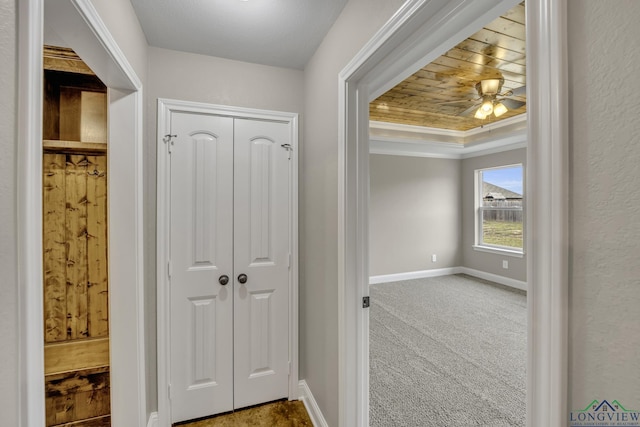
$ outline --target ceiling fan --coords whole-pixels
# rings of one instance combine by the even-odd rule
[[[499,117],[511,109],[516,109],[524,105],[526,102],[508,98],[512,96],[521,96],[526,94],[526,85],[500,94],[504,80],[503,78],[495,78],[493,79],[485,79],[478,82],[475,87],[480,97],[473,101],[480,101],[457,115],[463,116],[472,116],[478,119],[485,119],[493,114],[495,117]]]

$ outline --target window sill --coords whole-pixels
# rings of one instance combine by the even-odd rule
[[[519,258],[523,258],[525,252],[515,250],[499,248],[495,247],[485,246],[473,245],[473,250],[484,252],[496,254],[508,256]]]

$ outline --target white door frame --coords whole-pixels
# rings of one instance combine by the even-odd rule
[[[109,209],[109,261],[110,301],[118,301],[117,311],[110,305],[111,400],[112,426],[146,425],[146,379],[144,354],[143,279],[143,243],[142,116],[143,102],[141,82],[89,0],[46,0],[46,13],[44,0],[19,1],[19,46],[18,171],[19,333],[20,338],[19,349],[19,427],[40,427],[45,425],[42,260],[42,75],[43,22],[51,28],[78,53],[108,87],[109,119],[108,162],[118,165],[117,173],[108,173]]]
[[[290,232],[292,256],[290,273],[289,308],[289,359],[291,364],[289,382],[289,400],[297,399],[299,395],[298,372],[298,178],[298,114],[292,113],[244,108],[168,99],[158,99],[157,156],[157,330],[158,396],[158,427],[171,427],[170,381],[170,320],[168,267],[169,263],[169,219],[166,214],[169,210],[169,157],[164,139],[165,135],[170,134],[171,116],[172,112],[180,112],[198,114],[209,114],[240,118],[284,122],[291,126],[292,161],[291,180],[291,227]]]
[[[362,309],[362,297],[368,296],[368,196],[369,174],[368,105],[370,101],[446,51],[519,1],[515,0],[409,0],[354,58],[339,75],[339,347],[339,422],[342,427],[368,427],[369,393],[368,338],[369,326],[368,311]],[[526,2],[527,21],[528,139],[527,162],[527,203],[528,350],[527,377],[527,427],[553,427],[566,425],[567,415],[568,245],[568,129],[566,41],[566,0],[530,0]]]

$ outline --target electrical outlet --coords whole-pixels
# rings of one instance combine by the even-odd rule
[[[436,254],[432,254],[431,260],[433,261],[431,262],[435,262],[433,263],[437,262],[437,258]]]
[[[503,259],[502,264],[503,269],[507,269],[509,268],[508,264],[508,260],[504,260]]]

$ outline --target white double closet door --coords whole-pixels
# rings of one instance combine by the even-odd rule
[[[176,422],[220,413],[289,396],[289,297],[291,250],[290,221],[291,201],[290,127],[287,123],[178,112],[171,112],[170,181],[170,381],[171,421]]]

